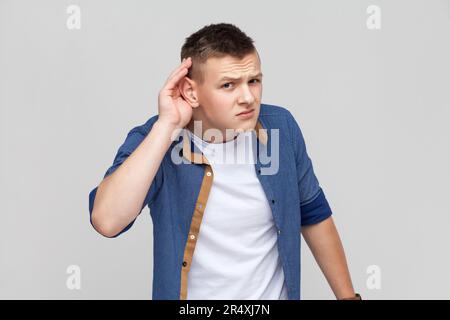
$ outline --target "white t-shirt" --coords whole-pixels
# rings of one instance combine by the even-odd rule
[[[196,146],[203,151],[213,170],[214,178],[205,209],[188,277],[187,299],[193,300],[200,299],[216,300],[221,299],[286,300],[287,296],[282,266],[278,256],[277,233],[269,203],[255,172],[252,146],[255,142],[252,132],[240,133],[236,139],[223,143],[208,143],[189,132]]]

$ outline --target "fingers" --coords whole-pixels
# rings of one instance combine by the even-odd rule
[[[176,85],[187,73],[189,67],[191,66],[192,62],[190,57],[187,59],[183,59],[182,63],[172,72],[166,81],[165,86],[164,84],[164,89],[173,89]]]
[[[187,62],[186,58],[184,58],[179,66],[173,71],[172,72],[169,76],[167,80],[169,80],[172,76],[178,72],[181,68],[185,67]],[[190,57],[189,60],[190,62]],[[165,81],[167,82],[169,81]]]

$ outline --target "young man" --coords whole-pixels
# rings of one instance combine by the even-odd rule
[[[99,186],[90,192],[89,205],[92,226],[105,237],[116,237],[130,228],[144,207],[148,205],[153,222],[154,249],[153,299],[300,299],[300,246],[302,233],[337,298],[359,299],[353,289],[341,243],[331,216],[332,212],[316,177],[299,127],[290,112],[281,107],[261,104],[262,88],[261,61],[252,40],[235,26],[228,24],[214,24],[205,27],[188,37],[181,51],[182,63],[170,75],[159,94],[158,105],[159,114],[131,130]]]

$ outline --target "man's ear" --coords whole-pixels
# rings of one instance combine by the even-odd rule
[[[181,79],[178,85],[179,90],[184,99],[193,107],[191,108],[196,108],[199,106],[199,102],[197,96],[196,88],[195,83],[194,81],[187,77],[183,77],[185,78]]]

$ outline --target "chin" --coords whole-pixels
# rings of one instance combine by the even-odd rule
[[[236,128],[236,130],[243,130],[245,131],[254,129],[256,125],[258,118],[256,117],[251,119],[250,119],[244,123],[240,123]]]

